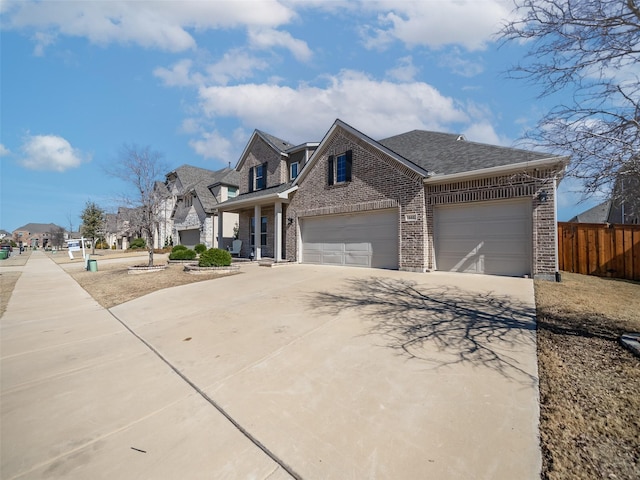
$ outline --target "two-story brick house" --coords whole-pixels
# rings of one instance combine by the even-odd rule
[[[254,132],[236,167],[241,177],[240,195],[218,206],[220,214],[238,212],[244,256],[271,257],[276,261],[363,266],[418,271],[439,270],[554,278],[556,270],[556,188],[569,159],[534,152],[469,142],[463,136],[417,130],[378,141],[374,140],[340,120],[336,120],[321,142],[295,146],[259,131]]]

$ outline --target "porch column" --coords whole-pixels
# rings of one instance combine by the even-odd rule
[[[261,206],[257,204],[254,208],[254,236],[253,240],[255,251],[255,260],[260,260],[261,258]]]
[[[274,234],[274,257],[275,262],[280,262],[282,259],[282,203],[279,199],[275,204],[275,211]]]
[[[224,248],[223,240],[223,236],[224,232],[223,227],[224,223],[223,222],[223,213],[222,211],[218,211],[217,220],[217,248]]]

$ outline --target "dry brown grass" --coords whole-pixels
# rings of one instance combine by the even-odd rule
[[[111,264],[98,261],[98,272],[91,272],[83,270],[70,271],[69,273],[102,307],[109,308],[134,299],[161,289],[224,277],[236,273],[215,273],[195,275],[185,272],[183,264],[171,264],[164,270],[142,274],[129,274],[127,268],[130,265],[140,264],[140,262],[118,263]]]
[[[538,353],[541,405],[541,438],[543,453],[543,479],[640,479],[640,360],[618,344],[619,335],[625,332],[640,331],[640,284],[631,282],[564,273],[562,283],[535,282],[538,323]]]

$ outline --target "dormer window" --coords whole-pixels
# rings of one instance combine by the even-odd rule
[[[299,166],[299,162],[292,162],[290,165],[290,180],[294,180],[298,175]]]
[[[267,163],[255,166],[249,169],[249,191],[261,190],[266,188]]]

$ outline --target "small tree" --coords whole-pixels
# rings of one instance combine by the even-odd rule
[[[118,158],[112,167],[107,169],[108,174],[125,182],[132,190],[131,194],[124,197],[124,202],[131,208],[129,218],[129,227],[134,230],[140,231],[147,242],[148,255],[148,265],[153,267],[153,249],[159,224],[159,215],[165,200],[169,197],[169,193],[164,184],[158,181],[169,170],[162,161],[162,155],[158,152],[152,150],[148,147],[142,147],[124,144],[121,149]]]
[[[82,224],[80,229],[83,236],[92,239],[92,254],[95,254],[96,239],[103,235],[106,218],[105,211],[91,201],[87,201],[84,209],[81,215]]]
[[[60,248],[63,246],[65,238],[65,232],[64,228],[60,227],[55,227],[51,233],[52,237],[52,244],[57,247]]]

